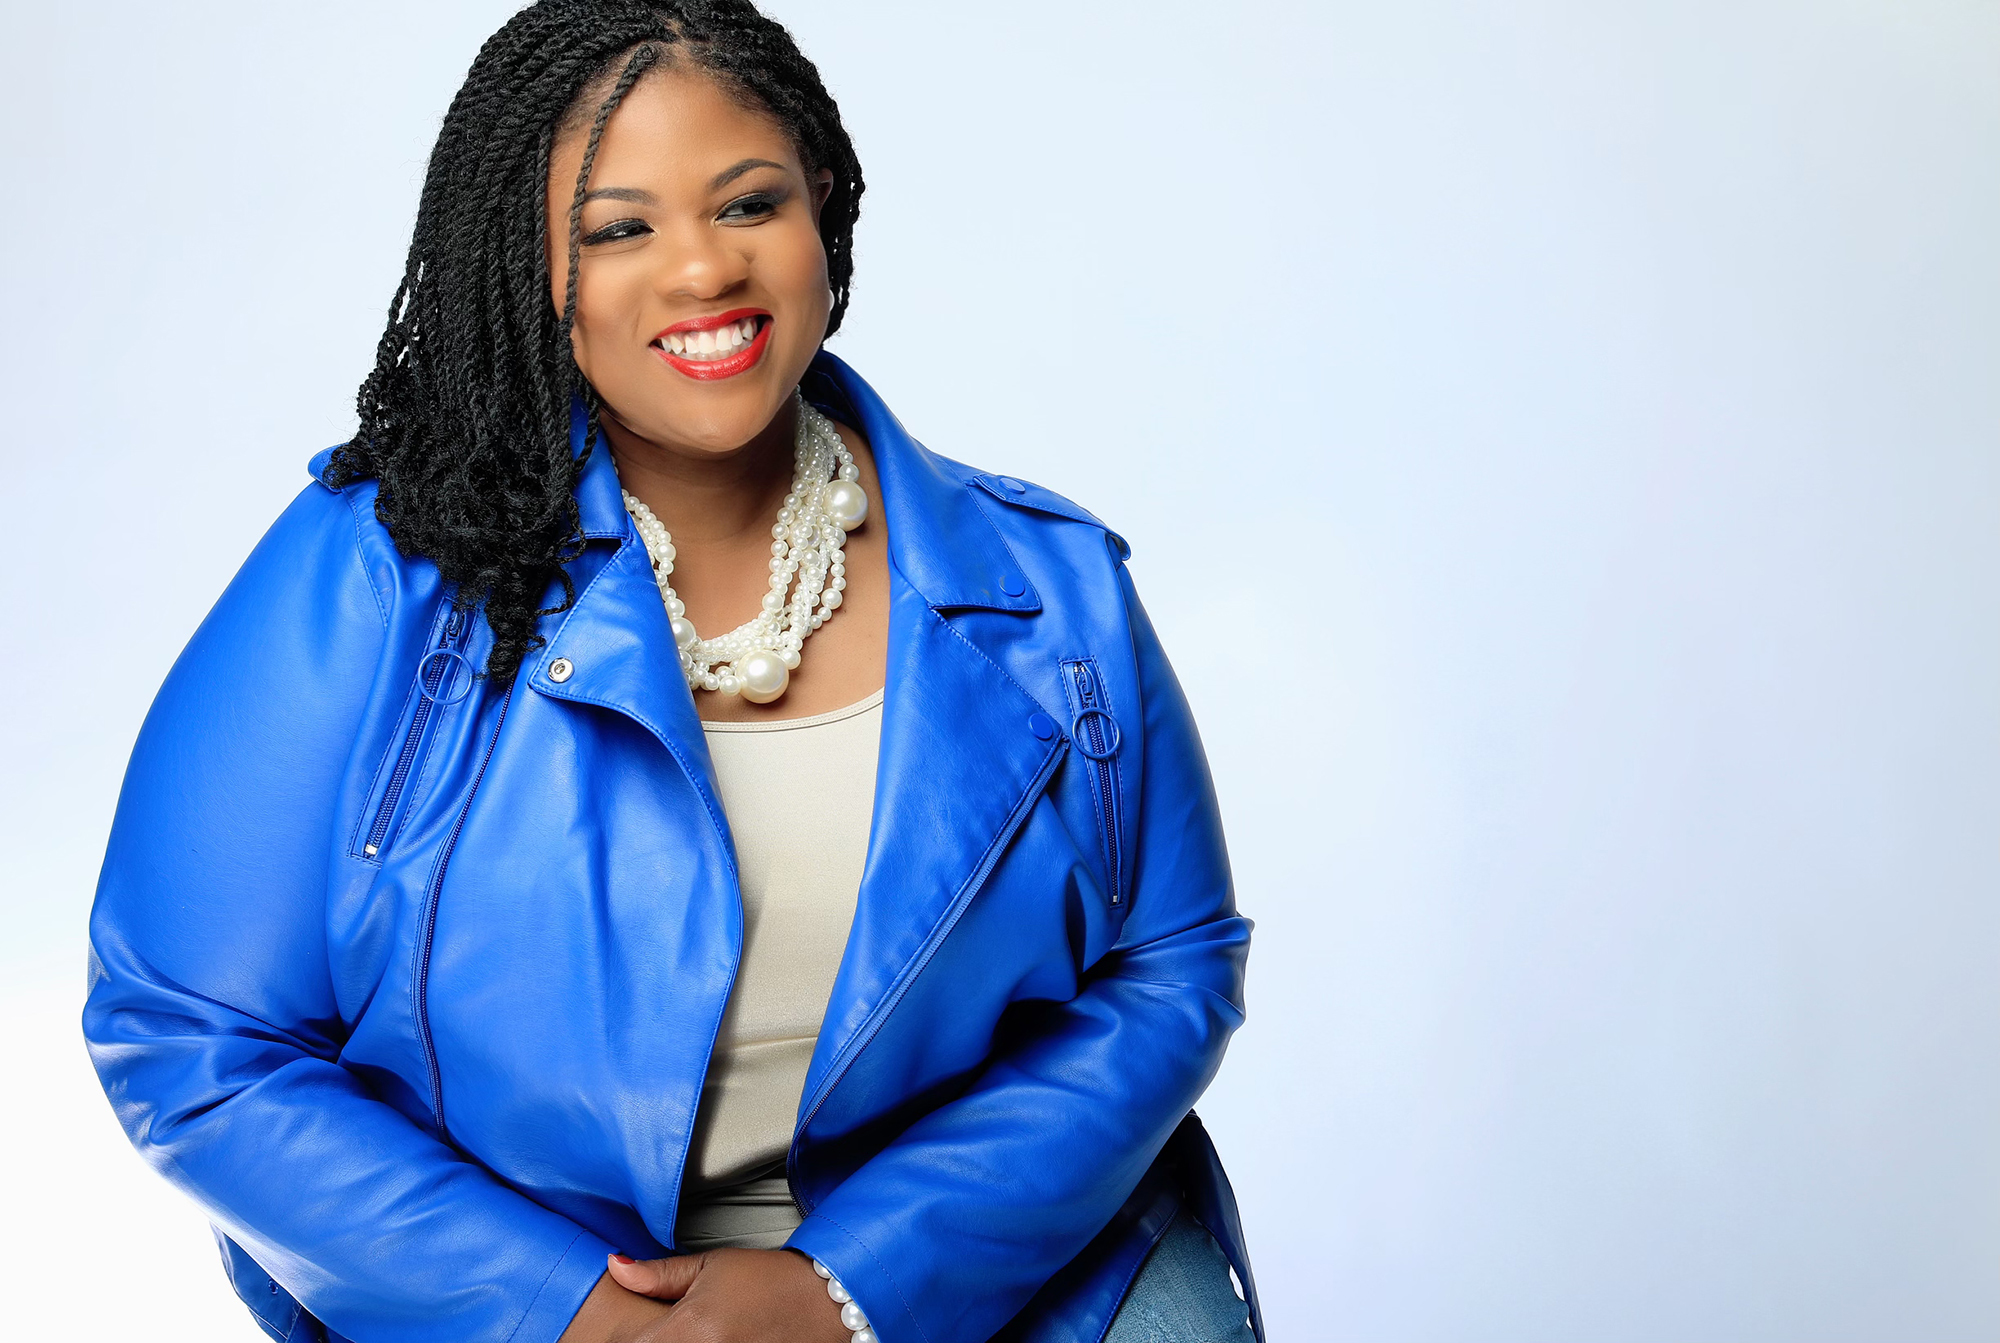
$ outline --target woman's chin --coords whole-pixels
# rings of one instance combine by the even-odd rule
[[[616,378],[588,378],[604,402],[605,418],[613,426],[659,446],[719,456],[739,450],[764,434],[784,411],[818,347],[799,351],[763,349],[754,364],[726,376],[690,376],[677,361],[650,349],[641,368],[619,367]]]
[[[684,452],[721,457],[737,451],[763,436],[786,405],[796,380],[782,388],[760,379],[759,384],[727,388],[704,385],[691,394],[676,388],[673,395],[649,396],[636,414],[615,414],[619,426],[650,443]]]

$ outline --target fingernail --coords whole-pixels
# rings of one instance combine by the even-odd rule
[[[632,1257],[622,1254],[613,1253],[610,1257],[613,1261],[623,1264],[632,1264],[636,1262]]]

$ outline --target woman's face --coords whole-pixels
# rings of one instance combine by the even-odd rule
[[[816,223],[832,174],[808,178],[790,138],[771,116],[748,109],[700,72],[656,68],[631,89],[605,127],[583,205],[574,346],[576,361],[616,424],[661,447],[713,455],[739,449],[766,429],[785,405],[823,338],[831,307],[825,252]],[[587,118],[555,142],[547,187],[552,300],[561,310],[568,262],[566,223],[588,136]]]

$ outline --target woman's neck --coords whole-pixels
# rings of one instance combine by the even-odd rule
[[[673,536],[676,546],[727,544],[749,533],[767,534],[793,481],[796,408],[788,402],[761,434],[737,449],[720,453],[673,447],[642,438],[606,412],[601,418],[622,486],[646,504]]]

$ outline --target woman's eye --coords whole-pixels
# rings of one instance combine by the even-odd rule
[[[770,193],[758,193],[736,199],[724,206],[717,216],[721,221],[740,222],[751,221],[767,217],[775,212],[780,202],[781,197]]]
[[[612,222],[585,235],[581,241],[585,246],[625,240],[646,235],[652,231],[642,220],[625,219]]]

